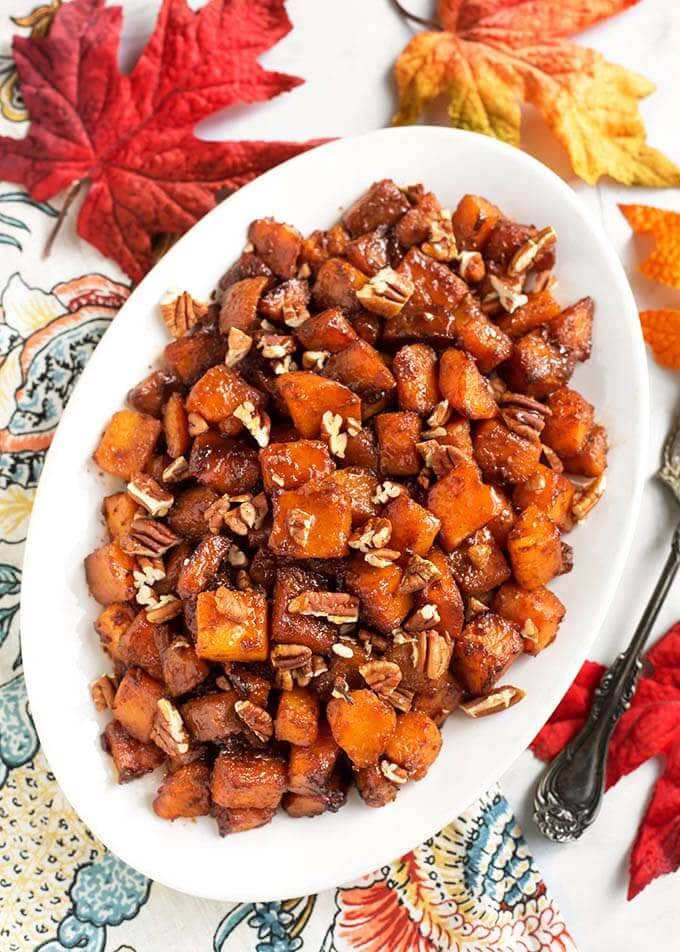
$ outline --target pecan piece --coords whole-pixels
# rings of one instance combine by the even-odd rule
[[[130,555],[137,555],[153,557],[162,556],[181,541],[180,537],[173,532],[168,526],[153,519],[137,515],[132,522],[129,534],[122,536],[119,541],[121,548]]]
[[[402,673],[400,667],[396,663],[385,660],[374,660],[359,666],[359,671],[368,686],[378,694],[384,697],[390,696],[399,685],[402,679]]]
[[[292,508],[289,512],[286,519],[286,528],[291,539],[298,545],[303,547],[307,544],[315,518],[313,514],[308,513],[304,510],[297,508]]]
[[[330,355],[330,352],[325,350],[319,350],[317,351],[309,350],[302,353],[302,365],[304,369],[319,371],[322,369]]]
[[[365,553],[373,549],[379,549],[385,546],[390,541],[392,530],[392,525],[389,519],[385,518],[370,518],[367,522],[352,532],[348,540],[348,545],[353,548]]]
[[[163,470],[162,479],[164,483],[170,483],[179,482],[189,477],[189,464],[184,456],[180,456],[175,459]]]
[[[91,697],[97,711],[101,712],[112,707],[116,689],[116,684],[112,677],[108,675],[102,675],[90,684],[90,691]]]
[[[486,266],[482,255],[477,251],[461,251],[458,257],[459,269],[459,276],[469,284],[481,282],[486,274]]]
[[[339,657],[349,660],[354,657],[354,652],[352,648],[349,644],[342,642],[336,642],[331,647],[331,651]]]
[[[229,367],[235,367],[249,352],[253,343],[252,338],[237,327],[230,327],[228,335],[228,349],[225,358],[225,364]]]
[[[395,561],[400,558],[401,553],[397,550],[386,548],[379,548],[365,553],[364,560],[370,565],[380,568],[386,568]]]
[[[339,458],[344,458],[348,440],[348,433],[341,432],[345,422],[343,417],[328,410],[322,415],[321,430],[329,437],[329,448],[331,453]]]
[[[405,569],[399,588],[401,592],[412,593],[423,589],[432,582],[441,577],[441,572],[432,562],[418,555],[413,555]]]
[[[151,476],[139,473],[127,486],[127,492],[135,501],[139,503],[154,517],[166,516],[174,501],[174,496],[166,490]]]
[[[203,317],[208,313],[208,304],[193,298],[188,292],[173,289],[167,291],[162,297],[159,305],[163,319],[170,334],[175,338],[181,337]]]
[[[188,415],[188,429],[190,437],[195,437],[205,432],[209,429],[209,425],[205,419],[199,414],[191,411]]]
[[[426,674],[427,679],[436,680],[443,676],[447,671],[452,655],[452,644],[450,639],[433,630],[418,632],[417,651],[417,660],[416,669]]]
[[[148,621],[154,624],[161,624],[166,622],[179,615],[183,609],[183,603],[180,599],[172,595],[166,595],[159,599],[157,605],[146,609],[146,617]]]
[[[578,522],[582,522],[602,497],[606,487],[606,475],[603,473],[575,491],[572,503],[572,513]]]
[[[294,353],[297,346],[294,338],[288,335],[264,334],[258,341],[257,346],[265,359],[278,359]]]
[[[396,784],[402,785],[408,781],[408,774],[406,770],[398,765],[389,761],[383,759],[380,763],[380,768],[382,773],[387,779]]]
[[[373,502],[379,504],[387,504],[392,499],[401,495],[404,490],[401,485],[388,480],[378,485],[372,499]]]
[[[281,358],[272,361],[272,368],[276,376],[277,375],[282,375],[296,371],[298,367],[296,363],[289,354]]]
[[[345,593],[337,593],[311,590],[302,592],[288,603],[287,609],[289,613],[325,618],[330,622],[336,624],[343,624],[358,621],[359,605],[359,598]]]
[[[431,468],[436,476],[440,477],[453,468],[462,460],[466,459],[465,454],[458,448],[452,445],[443,445],[434,439],[430,439],[423,442],[416,443],[416,447],[423,457],[426,467]]]
[[[557,237],[555,230],[552,226],[548,226],[529,238],[514,254],[507,269],[509,275],[514,276],[522,274],[528,270],[542,251],[556,243]]]
[[[412,295],[414,290],[414,285],[410,278],[400,274],[391,268],[387,267],[382,269],[357,291],[356,295],[361,304],[368,310],[386,318],[393,317],[401,311]]]
[[[501,306],[504,310],[511,314],[520,307],[528,302],[528,298],[526,294],[522,293],[521,288],[516,287],[515,284],[504,280],[495,275],[491,274],[489,280],[497,296]]]
[[[180,713],[171,701],[165,698],[158,700],[151,733],[151,740],[167,754],[171,757],[176,757],[187,753],[189,749],[189,736]]]
[[[443,427],[451,417],[452,411],[450,407],[448,399],[444,399],[437,403],[427,420],[427,424],[433,428]]]
[[[440,262],[450,262],[457,258],[458,251],[451,218],[450,210],[443,209],[438,217],[431,221],[429,225],[429,239],[421,245],[422,252]]]
[[[264,742],[270,739],[273,733],[273,722],[271,717],[267,711],[252,702],[248,700],[240,700],[235,702],[234,707],[237,715],[250,731],[260,740]]]
[[[460,704],[460,708],[468,715],[475,718],[489,715],[507,709],[522,700],[525,696],[525,692],[514,686],[507,685],[494,688],[486,694]]]
[[[272,648],[270,656],[271,663],[274,668],[278,670],[284,671],[302,668],[312,660],[312,653],[310,648],[306,646],[295,644],[278,644]]]
[[[395,709],[405,713],[412,709],[413,702],[415,695],[414,691],[399,686],[391,692],[387,698],[389,702]]]
[[[269,416],[263,411],[257,409],[251,401],[245,401],[235,408],[232,415],[240,420],[261,448],[266,447],[269,442],[271,423]]]
[[[438,610],[436,605],[432,603],[426,603],[414,612],[404,623],[403,627],[406,632],[420,632],[426,629],[430,626],[439,622],[440,618]]]

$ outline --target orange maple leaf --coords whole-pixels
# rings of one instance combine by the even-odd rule
[[[537,108],[567,152],[576,174],[592,185],[605,173],[626,185],[663,186],[680,184],[680,169],[661,153],[647,145],[638,103],[656,88],[647,79],[607,60],[598,52],[570,43],[566,37],[633,5],[638,0],[438,0],[437,11],[441,29],[417,34],[406,46],[394,67],[400,107],[393,121],[398,124],[416,122],[430,102],[443,96],[447,99],[449,116],[454,126],[491,135],[519,146],[522,102]]]

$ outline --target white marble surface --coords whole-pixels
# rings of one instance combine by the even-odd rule
[[[288,8],[296,29],[263,59],[263,64],[305,77],[306,84],[280,99],[213,118],[201,130],[206,137],[257,138],[300,138],[352,134],[388,124],[395,105],[390,75],[392,63],[411,33],[411,28],[397,17],[387,0],[290,0]],[[631,903],[626,903],[627,853],[659,768],[655,761],[644,766],[610,790],[596,825],[578,844],[558,847],[542,839],[530,822],[530,798],[541,766],[526,752],[503,779],[503,786],[519,816],[540,868],[559,901],[581,952],[627,952],[640,949],[662,952],[680,949],[680,875],[666,876],[654,882]],[[582,40],[618,62],[640,71],[660,87],[642,106],[651,142],[680,163],[680,129],[677,106],[679,92],[680,8],[676,0],[642,0],[635,8],[583,34]],[[640,306],[680,306],[680,292],[656,286],[636,274],[636,263],[648,242],[633,238],[615,203],[637,201],[680,210],[680,190],[627,189],[608,182],[591,189],[571,177],[564,154],[536,117],[527,113],[525,141],[529,149],[566,178],[599,221],[624,261]],[[630,636],[665,556],[675,514],[661,487],[650,481],[643,503],[636,543],[613,607],[591,656],[609,662]],[[656,467],[664,434],[678,394],[678,375],[656,367],[650,357],[652,413],[648,466],[650,478]],[[130,11],[125,24],[124,58],[129,59],[142,45],[153,18],[152,4],[146,10]],[[680,585],[675,585],[656,628],[659,635],[680,616]],[[411,0],[411,9],[425,12],[428,0]]]

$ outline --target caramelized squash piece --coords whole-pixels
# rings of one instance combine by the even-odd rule
[[[168,514],[167,520],[169,525],[178,535],[182,536],[191,542],[197,542],[210,533],[203,513],[218,499],[218,494],[207,486],[193,486],[175,495],[175,500]]]
[[[577,361],[585,361],[590,357],[592,344],[592,329],[594,310],[594,303],[591,297],[585,297],[564,310],[550,322],[550,334],[555,343],[569,354],[571,358]]]
[[[519,307],[512,313],[503,312],[496,321],[497,326],[511,338],[516,339],[538,328],[548,324],[560,315],[560,306],[553,296],[547,291],[542,291],[529,294],[527,303]]]
[[[283,492],[273,502],[273,523],[268,545],[275,554],[294,558],[341,558],[349,552],[347,543],[351,528],[351,505],[348,494],[324,480],[307,484],[300,489]]]
[[[473,438],[474,456],[486,480],[490,482],[517,483],[525,481],[534,475],[537,469],[542,450],[539,439],[531,440],[508,429],[504,423],[499,420],[488,420],[481,423],[477,428]]]
[[[566,472],[591,477],[600,476],[606,469],[608,444],[606,430],[601,425],[595,425],[591,429],[580,450],[576,454],[561,456]]]
[[[219,423],[230,418],[237,407],[248,400],[259,410],[264,405],[265,397],[260,391],[248,385],[240,375],[222,363],[209,369],[193,386],[186,400],[186,408],[188,412],[198,414],[210,423]]]
[[[312,298],[317,308],[325,309],[337,307],[350,314],[359,310],[361,305],[356,293],[368,280],[368,277],[343,258],[331,257],[322,264],[317,274],[312,290]]]
[[[166,686],[169,694],[173,697],[183,695],[193,690],[207,678],[210,670],[208,664],[197,656],[193,645],[184,638],[177,638],[164,645],[161,650],[162,679]]]
[[[345,466],[377,470],[379,466],[379,460],[377,442],[373,429],[366,425],[354,436],[349,434],[343,462]]]
[[[473,359],[468,353],[450,347],[442,353],[439,365],[439,388],[444,398],[448,400],[451,408],[465,417],[476,420],[492,418],[497,412],[497,405],[489,383],[478,370]]]
[[[518,625],[492,612],[487,612],[473,618],[465,627],[461,635],[454,643],[452,669],[455,676],[469,695],[478,696],[488,692],[522,651],[523,644]]]
[[[365,274],[373,276],[389,265],[388,244],[388,237],[384,226],[380,226],[372,232],[368,232],[349,242],[346,249],[347,260]]]
[[[384,515],[391,521],[392,531],[388,546],[404,554],[414,554],[423,556],[430,550],[439,531],[440,525],[439,519],[404,493],[390,501],[385,510]]]
[[[438,429],[444,431],[436,434],[436,439],[439,444],[443,446],[453,446],[460,450],[463,454],[471,459],[473,455],[473,450],[470,423],[467,419],[454,418]]]
[[[269,284],[269,280],[267,276],[246,277],[230,285],[223,293],[219,316],[219,328],[221,333],[227,335],[231,328],[236,328],[245,332],[252,332],[258,329],[260,320],[257,312],[259,300]]]
[[[310,317],[294,331],[296,337],[305,350],[318,351],[327,351],[333,354],[341,351],[359,339],[357,333],[339,308],[330,308]]]
[[[328,654],[337,636],[337,628],[322,618],[288,612],[288,604],[297,596],[306,591],[320,591],[325,588],[319,576],[299,567],[283,565],[277,569],[271,609],[271,638],[273,643],[296,644],[309,648],[315,654]]]
[[[342,417],[343,421],[352,420],[361,421],[361,399],[346,387],[336,381],[328,380],[310,372],[297,371],[283,375],[277,382],[278,393],[284,402],[296,428],[303,438],[316,438],[321,431],[323,414],[329,411]]]
[[[344,571],[345,583],[349,592],[359,597],[362,602],[362,617],[366,624],[380,632],[389,633],[399,626],[412,609],[413,601],[412,596],[399,590],[402,579],[402,570],[396,563],[383,568],[370,565],[365,560],[362,553],[358,553],[351,558]]]
[[[395,356],[392,366],[392,371],[396,380],[399,405],[402,410],[409,411],[424,415],[432,411],[440,398],[437,373],[437,356],[432,348],[422,343],[414,343],[402,347]]]
[[[460,250],[483,250],[495,226],[503,217],[502,212],[495,205],[476,195],[466,194],[459,202],[452,216],[452,221],[457,244]]]
[[[454,576],[449,558],[438,548],[433,548],[427,554],[427,558],[439,572],[439,577],[427,585],[416,597],[418,607],[428,604],[434,604],[437,609],[440,620],[430,626],[440,634],[453,640],[459,635],[463,627],[464,619],[464,607],[462,598]]]
[[[145,468],[151,458],[161,430],[160,422],[152,417],[133,410],[120,410],[113,415],[93,455],[94,462],[104,471],[128,481]]]
[[[132,667],[127,670],[116,690],[112,710],[114,716],[133,737],[145,744],[149,743],[158,700],[165,696],[163,685],[140,668]]]
[[[271,218],[254,220],[250,225],[248,231],[248,240],[253,244],[255,252],[264,263],[279,277],[285,280],[294,277],[297,271],[297,264],[302,245],[302,237],[296,228],[290,225],[278,222]]]
[[[163,415],[163,427],[166,444],[167,452],[171,459],[175,459],[185,454],[189,448],[190,442],[187,413],[184,407],[184,401],[180,394],[174,393],[169,398],[164,408]]]
[[[312,817],[323,814],[327,809],[327,805],[325,797],[320,795],[311,795],[293,794],[289,793],[284,796],[282,804],[284,810],[291,818]]]
[[[386,778],[377,763],[355,770],[354,776],[359,793],[364,803],[369,807],[380,808],[392,802],[396,799],[398,788],[396,784]]]
[[[128,392],[127,401],[133,409],[143,414],[158,418],[160,418],[163,406],[172,393],[181,390],[182,385],[178,376],[171,370],[163,368],[152,372]]]
[[[469,297],[456,310],[453,339],[457,347],[469,353],[475,361],[480,372],[488,374],[509,358],[513,351],[512,340],[498,326],[486,317]]]
[[[229,808],[242,808],[263,810],[276,808],[280,802],[286,787],[286,766],[283,760],[271,753],[243,751],[237,754],[223,751],[216,757],[211,780],[211,796],[217,805]]]
[[[266,595],[253,590],[239,591],[221,588],[214,592],[202,592],[198,595],[197,608],[197,628],[196,651],[199,657],[221,662],[238,661],[262,661],[268,657],[268,620]]]
[[[224,808],[212,803],[211,812],[217,823],[219,835],[223,837],[229,834],[248,831],[268,824],[273,818],[276,812],[276,808],[259,809],[253,808]]]
[[[508,535],[515,521],[515,513],[512,505],[508,497],[502,490],[497,487],[492,487],[492,494],[494,505],[494,517],[487,523],[487,527],[492,534],[499,545],[504,546],[506,543]]]
[[[142,510],[134,499],[126,492],[120,492],[105,497],[103,504],[103,512],[109,536],[112,541],[118,541],[121,537],[129,534],[134,519]]]
[[[543,586],[562,571],[562,547],[558,528],[545,513],[535,505],[531,505],[519,515],[508,537],[507,546],[514,577],[523,588],[531,590]]]
[[[508,579],[511,573],[510,568],[501,549],[489,529],[485,527],[468,537],[450,556],[450,563],[457,583],[464,594],[479,596],[494,589]]]
[[[197,481],[221,494],[239,495],[250,491],[257,483],[260,477],[260,469],[257,451],[254,446],[245,445],[231,437],[221,435],[213,431],[208,431],[199,435],[194,439],[189,460],[189,472]]]
[[[520,337],[515,343],[510,358],[500,371],[510,388],[514,391],[523,393],[536,398],[545,397],[557,389],[565,385],[571,376],[574,368],[574,360],[565,352],[548,340],[545,331],[537,330]]]
[[[208,815],[210,811],[210,769],[207,764],[197,761],[181,766],[167,774],[153,801],[153,809],[157,816],[170,821],[183,817],[195,817]]]
[[[594,408],[583,396],[573,389],[562,387],[551,394],[546,403],[552,413],[547,419],[542,435],[543,442],[554,450],[560,456],[573,456],[581,451],[593,426]]]
[[[384,751],[396,728],[396,715],[393,707],[370,690],[361,689],[349,692],[350,702],[341,698],[332,698],[327,705],[327,716],[331,731],[336,742],[345,752],[356,767],[366,767],[375,763]]]
[[[126,602],[132,600],[136,595],[133,573],[137,566],[136,560],[123,551],[116,542],[110,542],[88,555],[84,562],[87,585],[92,596],[102,605],[110,605],[117,602]]]
[[[385,753],[388,760],[403,768],[412,780],[419,780],[423,778],[438,755],[442,745],[442,739],[439,729],[432,719],[424,713],[414,710],[398,714],[395,731],[387,742]]]
[[[395,379],[378,351],[363,339],[352,343],[341,351],[331,356],[323,367],[322,375],[338,381],[369,402],[379,399],[383,394],[394,389],[396,385]]]
[[[221,691],[214,693],[209,693],[186,701],[180,708],[180,713],[193,741],[197,742],[224,743],[230,736],[240,733],[244,726],[236,714],[234,705],[239,698],[235,691]]]
[[[143,668],[149,675],[159,681],[163,681],[163,674],[158,641],[162,641],[167,636],[167,625],[156,625],[148,621],[145,610],[141,610],[136,615],[130,625],[126,628],[119,641],[118,649],[121,657],[127,665]]]
[[[98,616],[94,624],[95,629],[99,636],[102,647],[114,661],[125,662],[120,647],[121,638],[135,616],[135,610],[129,603],[111,602]]]
[[[155,770],[165,759],[162,751],[152,743],[142,743],[130,734],[118,720],[111,720],[102,734],[102,745],[105,751],[110,754],[114,762],[118,778],[118,783],[123,784],[139,778]]]
[[[542,511],[563,531],[567,531],[573,527],[573,520],[571,509],[575,488],[571,481],[561,474],[544,465],[539,464],[534,475],[527,481],[516,486],[513,493],[513,503],[519,510],[524,510],[533,505],[537,507]]]
[[[441,541],[445,550],[451,552],[471,533],[487,524],[493,517],[495,508],[491,488],[483,483],[476,465],[465,460],[461,460],[448,472],[432,486],[428,493],[427,507],[441,522]]]
[[[297,489],[309,480],[319,479],[333,472],[335,465],[329,454],[326,444],[320,441],[310,440],[299,440],[282,443],[272,443],[258,452],[265,491],[273,493],[283,490]]]
[[[208,537],[201,541],[187,561],[182,565],[177,584],[177,594],[183,599],[197,595],[210,585],[217,575],[231,543],[229,537],[222,535]]]
[[[372,232],[381,225],[392,226],[411,208],[406,196],[391,179],[384,179],[371,185],[370,189],[356,201],[344,214],[342,218],[342,223],[353,238],[368,232]]]
[[[377,514],[379,507],[374,499],[379,482],[375,474],[368,469],[358,466],[347,466],[332,473],[326,478],[325,483],[334,485],[346,493],[350,501],[352,525],[363,522]]]
[[[529,592],[512,582],[506,582],[496,592],[493,602],[493,611],[518,625],[524,642],[524,651],[535,656],[555,639],[558,628],[565,614],[565,607],[555,594],[542,586]]]
[[[458,706],[462,695],[460,687],[448,671],[435,688],[425,692],[417,692],[413,700],[412,710],[421,711],[429,716],[439,728],[449,716]]]
[[[191,386],[203,376],[208,369],[221,363],[224,359],[227,348],[226,338],[212,330],[202,330],[174,340],[167,345],[164,352],[165,361],[177,375],[185,385]]]
[[[301,747],[310,747],[316,740],[318,735],[319,713],[319,698],[307,688],[295,687],[291,690],[282,692],[280,697],[274,725],[276,739]]]
[[[416,475],[422,467],[422,459],[415,445],[420,441],[421,419],[417,414],[407,411],[399,411],[388,413],[381,413],[374,422],[378,441],[381,472],[389,475],[402,477]]]
[[[321,721],[316,740],[310,745],[306,747],[292,746],[288,768],[288,789],[291,793],[303,796],[325,796],[340,753],[339,747],[332,735],[327,722]]]

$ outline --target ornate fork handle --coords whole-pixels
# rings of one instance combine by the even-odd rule
[[[584,727],[552,762],[540,780],[534,800],[534,820],[545,836],[557,842],[577,840],[597,816],[603,794],[608,743],[619,718],[630,704],[641,666],[641,654],[648,636],[680,565],[680,523],[675,530],[668,558],[628,648],[620,654],[604,675],[595,695],[590,715]]]

